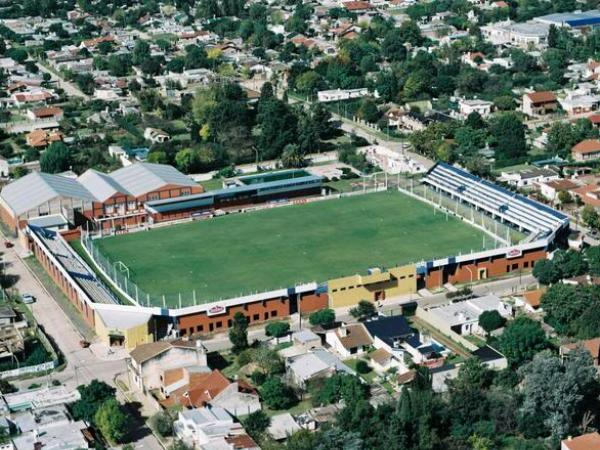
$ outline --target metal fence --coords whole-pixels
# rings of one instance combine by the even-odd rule
[[[474,207],[456,200],[420,182],[420,178],[400,174],[389,178],[388,183],[388,188],[395,187],[435,206],[436,210],[434,213],[452,215],[463,219],[475,226],[485,231],[493,237],[493,241],[486,247],[495,248],[517,244],[527,237],[525,234],[506,224],[500,222],[480,211],[476,211]]]
[[[346,192],[332,195],[328,198],[311,199],[305,201],[328,200],[337,198],[370,193],[386,190],[400,190],[432,205],[432,214],[444,214],[458,217],[487,232],[490,238],[484,242],[484,248],[489,249],[500,248],[512,243],[516,243],[523,239],[524,235],[504,224],[499,223],[490,217],[475,211],[472,207],[456,201],[435,191],[431,188],[421,183],[419,179],[401,174],[395,175],[379,173],[360,178],[361,187],[353,192]],[[223,299],[206,297],[195,291],[161,294],[152,294],[144,290],[132,280],[127,265],[121,261],[113,261],[100,251],[95,241],[102,237],[94,237],[88,233],[83,232],[81,239],[82,244],[97,267],[107,280],[124,296],[141,306],[172,308],[179,308],[203,304]],[[240,292],[239,296],[259,294],[259,290],[251,292]],[[310,283],[314,281],[299,280],[298,284]],[[296,200],[290,204],[302,203],[304,201]],[[262,206],[255,209],[261,209],[268,206]],[[441,258],[452,255],[440,255]],[[349,274],[338,274],[343,277]],[[279,288],[274,286],[270,291]]]

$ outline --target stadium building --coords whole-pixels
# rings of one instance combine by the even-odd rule
[[[148,301],[133,282],[116,283],[117,279],[127,279],[119,272],[124,269],[116,264],[101,268],[94,252],[87,249],[85,260],[67,241],[80,238],[78,233],[59,231],[33,223],[25,226],[29,247],[51,276],[105,342],[130,348],[137,344],[176,335],[185,336],[223,331],[230,327],[235,313],[242,312],[251,324],[282,318],[298,312],[307,313],[327,307],[351,306],[362,300],[382,302],[391,297],[416,293],[420,288],[435,288],[447,283],[468,283],[512,273],[531,270],[536,262],[544,258],[567,233],[569,222],[566,216],[548,207],[447,164],[438,163],[421,178],[420,187],[429,193],[418,197],[414,189],[400,184],[392,187],[405,195],[417,198],[448,214],[448,209],[440,207],[442,198],[469,211],[472,216],[459,219],[476,224],[479,215],[526,236],[514,245],[507,239],[504,246],[387,268],[371,268],[364,273],[316,282],[293,285],[280,289],[212,301],[180,303],[176,305]],[[322,180],[303,171],[285,172],[236,179],[233,187],[211,192],[182,195],[181,190],[193,187],[180,181],[178,195],[157,199],[146,196],[142,205],[148,222],[188,217],[229,204],[253,205],[300,195],[315,198],[322,190]],[[139,178],[134,184],[123,177],[103,176],[93,173],[57,186],[58,180],[50,176],[55,200],[71,199],[76,203],[66,203],[95,217],[85,205],[102,202],[125,190],[135,198],[155,191],[162,181],[171,190],[175,184],[166,180],[147,184]],[[14,187],[7,196],[2,192],[2,202],[14,207]],[[21,209],[16,211],[24,221],[28,216]],[[108,280],[110,288],[105,285],[103,280]],[[98,185],[103,187],[101,196]]]

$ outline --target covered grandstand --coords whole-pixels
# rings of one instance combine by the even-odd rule
[[[46,249],[58,262],[57,266],[64,268],[73,281],[79,285],[93,303],[118,304],[118,300],[112,293],[97,277],[93,270],[84,262],[81,259],[72,248],[57,232],[47,229],[29,225],[29,229],[32,235],[38,239],[38,244],[43,245]]]
[[[274,172],[271,176],[267,175],[241,177],[239,185],[180,198],[174,198],[145,202],[145,209],[156,219],[162,220],[171,214],[188,214],[218,208],[263,202],[274,199],[311,195],[317,195],[321,193],[323,178],[303,171],[282,171]]]
[[[513,226],[530,234],[529,240],[552,238],[561,229],[568,226],[569,221],[567,216],[553,209],[519,194],[515,193],[463,170],[440,161],[426,175],[423,179],[424,183],[454,199],[471,205],[480,211],[484,211],[495,219]]]

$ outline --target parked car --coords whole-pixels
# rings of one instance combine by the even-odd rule
[[[14,244],[13,243],[9,241],[5,241],[4,244],[7,249],[10,248],[14,247]]]
[[[34,303],[36,299],[35,298],[33,295],[29,294],[22,294],[21,297],[21,301],[25,304],[29,304]]]

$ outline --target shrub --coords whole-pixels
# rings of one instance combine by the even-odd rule
[[[372,370],[371,368],[365,360],[361,359],[357,361],[356,366],[356,371],[360,374],[364,374],[368,373]]]

